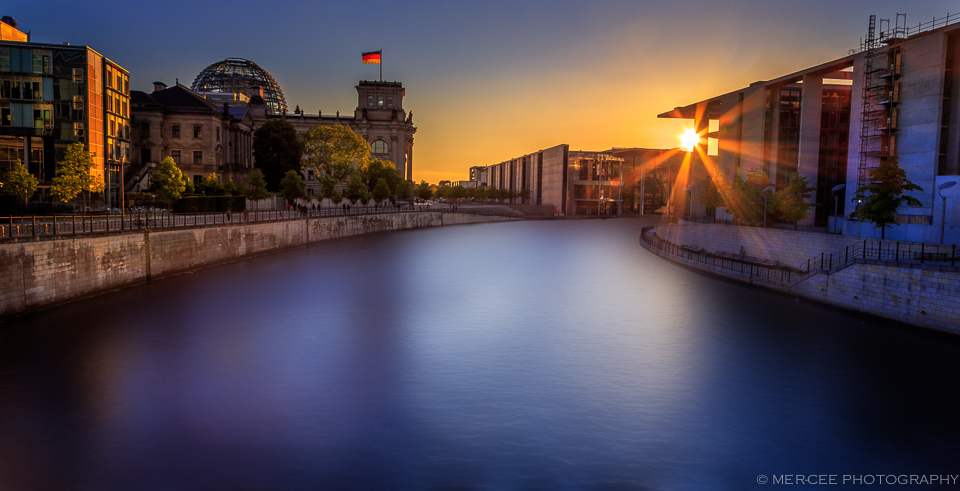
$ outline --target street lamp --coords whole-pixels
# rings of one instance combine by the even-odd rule
[[[834,186],[831,191],[834,196],[835,205],[834,216],[834,227],[836,232],[837,228],[837,224],[838,202],[838,197],[836,194],[836,192],[845,188],[846,184],[839,184],[841,185]]]
[[[945,217],[946,215],[946,196],[942,195],[942,190],[950,188],[956,185],[958,181],[948,181],[938,186],[938,193],[943,201],[943,209],[941,219],[941,231],[940,244],[943,244],[944,240]]]
[[[764,211],[763,224],[763,228],[767,228],[767,205],[770,192],[774,192],[776,191],[774,186],[769,186],[760,191],[764,198]]]

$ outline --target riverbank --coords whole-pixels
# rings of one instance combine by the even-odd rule
[[[242,258],[349,236],[418,228],[512,220],[512,218],[437,211],[286,219],[266,222],[234,223],[184,227],[90,233],[79,235],[30,236],[5,239],[0,244],[0,318],[67,302],[169,275]]]
[[[925,251],[923,244],[888,241],[884,252],[882,242],[876,247],[861,238],[720,225],[680,224],[643,229],[640,243],[654,254],[685,267],[786,293],[821,303],[879,316],[926,328],[960,334],[960,268],[949,254]],[[901,250],[912,252],[906,257]],[[915,252],[920,247],[919,261]],[[889,255],[895,251],[895,260]]]

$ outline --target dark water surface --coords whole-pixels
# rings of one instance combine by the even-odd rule
[[[0,490],[157,490],[478,489],[503,490],[762,489],[786,486],[756,483],[759,475],[807,474],[843,475],[884,474],[960,474],[960,343],[956,339],[839,311],[700,275],[658,259],[638,246],[639,219],[487,224],[420,230],[347,239],[197,271],[15,319],[0,324]]]

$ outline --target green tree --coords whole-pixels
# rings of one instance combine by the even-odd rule
[[[279,191],[281,186],[280,181],[290,169],[298,172],[301,168],[301,161],[303,154],[304,143],[293,125],[287,121],[280,119],[275,119],[267,122],[254,132],[252,145],[255,167],[261,169],[265,177],[268,190]]]
[[[154,168],[150,172],[151,192],[155,194],[169,206],[172,201],[180,199],[187,187],[188,181],[177,166],[171,157],[166,157]]]
[[[92,172],[95,163],[91,154],[84,150],[84,145],[78,142],[70,145],[65,154],[64,160],[58,163],[55,177],[53,178],[50,190],[53,195],[63,202],[68,202],[82,192],[102,192],[105,185],[101,176]],[[85,193],[83,203],[85,211],[87,198]]]
[[[373,198],[375,202],[380,203],[388,199],[391,195],[390,188],[385,178],[379,178],[374,188],[373,193]]]
[[[339,192],[338,190],[334,189],[329,197],[334,204],[339,204],[343,201],[343,197]]]
[[[523,188],[520,192],[519,197],[522,198],[526,203],[526,201],[531,199],[531,192],[529,188]]]
[[[325,172],[329,174],[337,181],[342,181],[355,172],[367,165],[370,153],[370,146],[363,138],[352,131],[349,127],[341,125],[332,126],[316,126],[304,135],[303,162],[305,167],[318,173]]]
[[[240,192],[234,182],[232,178],[229,178],[227,182],[223,186],[224,191],[232,195],[238,195]]]
[[[37,179],[23,166],[21,161],[18,159],[11,169],[4,174],[2,186],[5,192],[23,200],[25,207],[29,198],[36,192],[38,185]]]
[[[280,182],[281,195],[290,203],[292,204],[299,198],[307,198],[306,185],[302,177],[298,171],[294,170],[288,170],[283,178]]]
[[[769,178],[761,169],[752,169],[745,180],[737,176],[730,184],[724,183],[721,193],[725,195],[724,203],[728,212],[737,220],[756,223],[763,221],[764,199],[761,191],[769,186]]]
[[[264,175],[261,170],[255,168],[250,173],[248,179],[249,186],[246,188],[244,193],[247,198],[256,202],[256,206],[258,211],[258,202],[270,196],[270,193],[268,192]]]
[[[395,194],[398,200],[410,200],[412,192],[410,182],[406,180],[402,180],[395,186]]]
[[[891,156],[881,162],[878,167],[871,169],[869,173],[869,183],[857,189],[853,201],[861,203],[853,214],[862,220],[873,223],[874,228],[881,228],[881,239],[885,239],[885,228],[890,224],[896,225],[896,212],[902,205],[913,206],[921,206],[921,202],[915,198],[902,195],[906,191],[922,191],[921,187],[908,180],[905,171],[900,167],[896,156]]]
[[[703,180],[699,197],[700,204],[704,205],[707,211],[707,215],[711,215],[711,211],[717,208],[725,205],[722,195],[720,191],[725,185],[722,175],[718,173],[716,181],[712,178],[708,176]]]
[[[417,197],[423,200],[429,200],[433,196],[433,192],[430,188],[430,185],[426,181],[422,181],[416,188],[415,193]]]
[[[450,197],[456,199],[460,199],[465,198],[467,194],[466,190],[467,189],[460,185],[450,187]]]
[[[793,174],[788,182],[787,187],[776,192],[773,201],[775,205],[775,209],[780,212],[783,221],[788,222],[793,222],[796,230],[798,221],[803,220],[810,216],[810,209],[815,205],[809,201],[817,187],[810,186],[806,177],[798,174]]]
[[[323,173],[320,178],[321,190],[322,196],[326,198],[332,198],[334,193],[337,192],[336,187],[338,183],[335,179],[332,178],[329,174]]]
[[[212,173],[202,179],[197,187],[197,192],[198,192],[206,196],[219,196],[225,194],[226,190],[219,180],[219,178],[216,173]]]
[[[398,183],[403,180],[401,175],[397,170],[392,162],[386,160],[376,159],[370,159],[362,169],[362,179],[369,184],[371,193],[380,179],[384,179],[387,185],[390,190],[395,189]]]
[[[350,176],[347,188],[345,192],[345,197],[350,200],[353,204],[357,204],[361,201],[365,201],[367,194],[367,190],[366,186],[363,182],[358,172]]]

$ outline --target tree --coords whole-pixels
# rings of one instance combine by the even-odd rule
[[[906,191],[922,191],[921,187],[908,180],[905,171],[899,167],[897,156],[891,156],[881,162],[878,167],[871,169],[869,173],[869,183],[857,189],[853,201],[861,203],[853,214],[862,220],[873,223],[874,228],[881,228],[881,239],[885,239],[885,229],[887,225],[896,225],[896,212],[901,205],[914,206],[922,206],[921,202],[915,198],[901,195]]]
[[[353,204],[357,204],[361,201],[366,199],[367,191],[366,186],[361,179],[359,173],[355,173],[350,176],[347,188],[345,192],[345,197],[350,200]]]
[[[270,196],[270,194],[267,190],[265,178],[261,170],[255,168],[250,172],[248,180],[249,186],[244,193],[247,198],[256,201],[258,210],[258,202]]]
[[[412,191],[411,190],[410,182],[406,180],[403,180],[397,184],[395,188],[395,192],[397,199],[402,200],[410,200]]]
[[[300,171],[304,145],[295,127],[287,121],[280,119],[268,121],[254,132],[252,145],[255,167],[261,169],[265,177],[268,189],[278,191],[281,186],[280,181],[289,170]]]
[[[704,205],[707,210],[707,214],[711,216],[711,211],[717,208],[725,205],[720,189],[724,188],[724,182],[722,174],[718,174],[716,181],[708,175],[702,182],[701,191],[699,195],[699,200],[700,204]]]
[[[369,186],[371,193],[380,179],[384,179],[387,185],[390,190],[395,189],[398,183],[404,180],[392,162],[379,159],[370,159],[362,169],[362,178]]]
[[[82,192],[102,192],[104,187],[102,176],[92,173],[92,169],[95,164],[92,155],[84,149],[84,145],[78,142],[70,145],[65,154],[64,160],[58,163],[55,177],[53,178],[50,190],[53,195],[63,202],[68,202]],[[84,211],[86,208],[86,195],[84,195]]]
[[[3,176],[3,188],[6,193],[13,195],[19,199],[24,200],[25,207],[28,199],[36,192],[38,183],[37,179],[23,166],[19,158],[14,165]]]
[[[430,185],[426,181],[422,181],[416,188],[415,193],[417,197],[423,200],[429,200],[433,196],[433,192],[430,188]]]
[[[816,191],[816,187],[810,186],[806,177],[798,174],[793,174],[790,179],[786,188],[776,192],[773,200],[775,204],[775,208],[781,213],[782,219],[786,222],[793,222],[796,230],[798,221],[803,220],[810,216],[810,208],[816,205],[809,202],[813,192]]]
[[[290,203],[294,203],[297,198],[307,198],[306,185],[302,177],[298,171],[294,170],[288,170],[283,178],[280,182],[281,195]]]
[[[747,180],[742,179],[738,176],[729,184],[724,184],[721,193],[725,196],[724,203],[728,211],[735,219],[749,222],[759,222],[763,220],[764,200],[761,191],[769,186],[769,178],[761,169],[753,169],[747,175]]]
[[[227,182],[223,186],[224,191],[232,195],[236,195],[239,194],[239,190],[235,184],[232,178],[229,178]]]
[[[389,198],[391,194],[389,186],[387,182],[384,178],[379,178],[374,188],[373,193],[373,198],[376,203],[381,203]]]
[[[335,179],[332,178],[329,174],[323,173],[320,180],[321,186],[321,192],[323,197],[328,198],[332,198],[333,194],[337,192],[336,187],[338,183]]]
[[[304,136],[303,161],[305,167],[318,173],[325,172],[329,174],[337,181],[342,181],[351,174],[367,165],[370,153],[370,146],[363,138],[355,133],[348,127],[341,125],[319,126],[313,128]]]
[[[222,195],[226,192],[225,188],[221,185],[218,177],[216,173],[212,173],[201,180],[197,187],[198,192],[206,196],[217,196]]]
[[[150,172],[151,192],[155,193],[162,201],[167,202],[168,208],[172,201],[180,199],[187,187],[188,182],[171,157],[166,157],[153,169]]]

